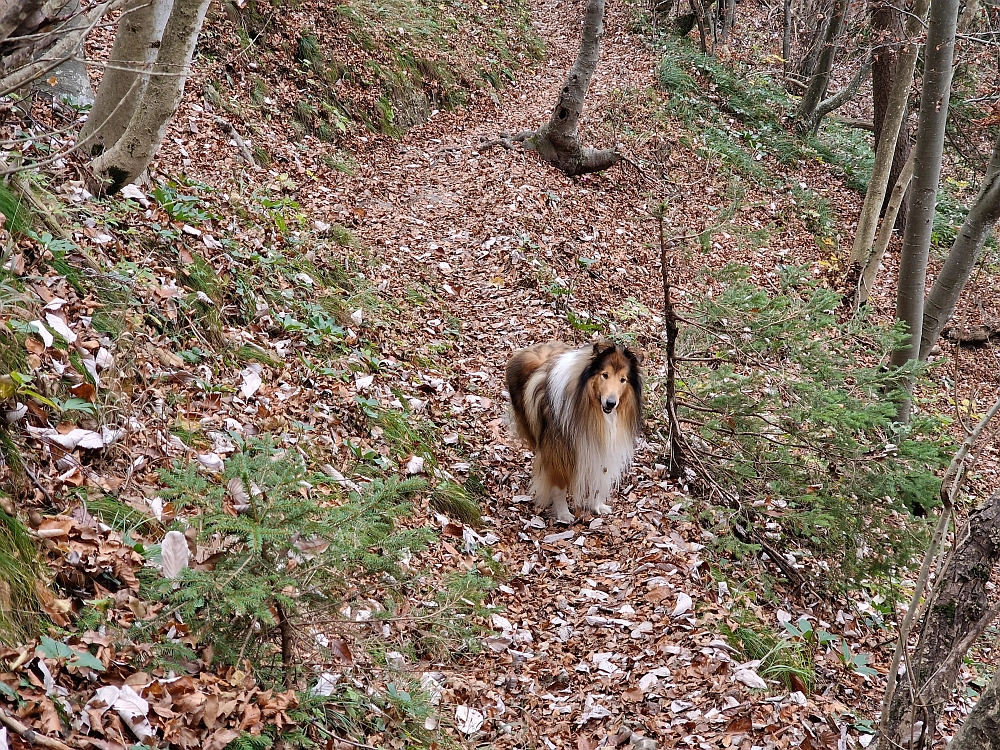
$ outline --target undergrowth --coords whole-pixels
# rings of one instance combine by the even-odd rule
[[[863,194],[867,187],[873,156],[869,142],[856,131],[827,121],[820,135],[800,138],[789,131],[783,118],[794,110],[794,102],[778,81],[767,75],[735,63],[731,65],[701,53],[690,39],[665,34],[656,40],[658,48],[665,50],[658,72],[658,82],[669,98],[661,105],[661,115],[678,120],[686,132],[680,139],[709,161],[717,161],[729,172],[771,187],[781,188],[785,179],[781,166],[792,167],[803,161],[814,160],[825,163],[853,189]]]
[[[895,570],[909,566],[925,541],[927,526],[920,516],[939,503],[937,473],[952,455],[946,420],[920,411],[908,426],[895,423],[895,373],[885,366],[890,352],[901,342],[900,330],[859,318],[843,322],[835,317],[839,296],[820,286],[802,269],[784,268],[779,292],[768,292],[749,283],[747,268],[732,266],[712,274],[718,293],[702,298],[688,314],[694,325],[685,328],[678,352],[699,364],[684,365],[679,391],[679,415],[688,427],[687,438],[706,493],[722,502],[706,513],[702,521],[719,532],[720,546],[738,558],[755,549],[732,534],[732,524],[758,528],[773,546],[792,556],[802,571],[820,587],[846,590],[864,579],[885,579]]]

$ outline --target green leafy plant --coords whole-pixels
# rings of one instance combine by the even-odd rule
[[[900,331],[859,317],[840,322],[835,314],[840,298],[814,281],[805,269],[784,268],[778,293],[760,289],[748,281],[746,268],[731,266],[712,275],[722,292],[702,299],[689,316],[696,325],[686,326],[680,353],[698,361],[681,372],[678,414],[689,425],[688,448],[698,455],[701,479],[728,502],[705,517],[706,522],[749,526],[766,531],[771,544],[807,563],[817,585],[837,587],[866,578],[881,579],[910,564],[926,533],[925,522],[912,514],[938,504],[938,472],[952,455],[944,420],[921,412],[906,426],[894,423],[897,374],[883,365],[900,340]],[[754,548],[725,532],[719,536],[724,547],[745,553]]]
[[[76,649],[60,641],[57,641],[42,635],[38,649],[46,658],[64,660],[68,667],[84,667],[99,671],[104,671],[103,663],[87,650]]]
[[[368,577],[374,582],[385,573],[397,580],[407,578],[399,563],[405,551],[417,550],[428,544],[428,530],[396,529],[396,520],[407,511],[406,499],[424,488],[422,480],[375,479],[360,492],[342,498],[330,491],[328,478],[310,473],[300,455],[278,449],[268,442],[257,442],[228,459],[222,478],[208,478],[189,465],[163,472],[164,496],[180,507],[197,507],[201,512],[193,519],[203,540],[219,544],[214,570],[184,570],[178,580],[154,583],[167,603],[162,617],[198,626],[197,639],[213,646],[217,659],[229,664],[248,658],[262,679],[276,679],[278,672],[296,667],[283,662],[282,655],[290,647],[288,623],[332,611],[349,578],[355,586]],[[304,488],[326,487],[330,494],[307,497]]]

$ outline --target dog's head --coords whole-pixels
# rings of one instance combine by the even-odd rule
[[[622,404],[630,399],[634,399],[630,411],[635,412],[641,405],[641,384],[638,359],[632,352],[622,345],[603,340],[594,344],[591,362],[584,373],[584,380],[588,382],[604,413],[610,415]]]

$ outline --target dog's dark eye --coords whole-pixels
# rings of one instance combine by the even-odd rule
[[[607,378],[609,377],[607,373],[602,373],[602,377],[605,379],[609,379]]]
[[[621,378],[620,382],[624,384],[626,381],[626,379],[625,378]]]

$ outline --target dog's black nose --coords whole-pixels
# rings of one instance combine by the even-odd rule
[[[609,414],[613,411],[617,404],[617,399],[612,396],[607,398],[603,405],[602,409],[605,414]]]

